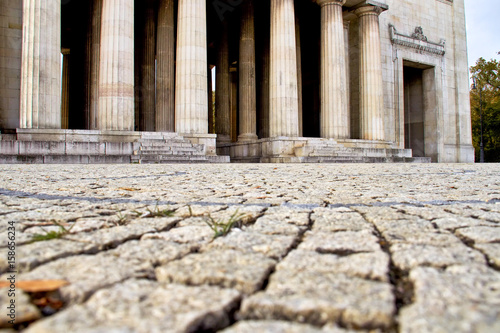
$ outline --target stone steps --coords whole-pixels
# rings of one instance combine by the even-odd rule
[[[205,153],[205,146],[202,144],[194,144],[178,135],[158,135],[150,132],[149,134],[140,138],[138,149],[134,151],[134,155],[131,160],[132,163],[147,164],[183,163],[220,163],[229,162],[229,157],[222,157],[218,159],[209,158]]]
[[[0,164],[95,164],[118,163],[139,163],[143,164],[160,163],[230,163],[229,156],[206,156],[207,150],[204,144],[193,143],[175,133],[162,133],[142,132],[136,134],[136,137],[129,141],[116,141],[112,142],[102,141],[92,141],[85,137],[80,137],[78,141],[21,141],[12,136],[12,140],[0,140]]]
[[[411,157],[411,150],[401,149],[394,149],[388,145],[372,146],[360,147],[347,146],[330,139],[315,139],[307,141],[303,146],[294,148],[295,156],[301,161],[307,163],[430,163],[432,159],[421,157]]]

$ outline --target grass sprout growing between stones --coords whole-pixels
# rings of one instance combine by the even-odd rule
[[[216,221],[209,214],[205,221],[209,227],[213,230],[214,234],[214,239],[222,236],[226,236],[231,230],[235,225],[239,225],[245,215],[242,213],[238,213],[237,209],[231,216],[227,222],[221,221],[220,220]]]
[[[167,209],[165,209],[161,210],[158,206],[158,204],[156,204],[154,209],[146,208],[146,212],[140,212],[136,211],[132,212],[135,213],[138,218],[146,218],[165,217],[170,217],[174,216],[175,210]]]
[[[116,216],[117,216],[118,219],[116,223],[114,224],[117,225],[122,226],[127,224],[129,221],[129,216],[125,215],[120,212],[118,212]]]
[[[46,233],[44,234],[34,234],[31,240],[32,243],[36,242],[52,240],[53,239],[59,239],[66,235],[70,233],[71,229],[73,228],[75,224],[74,224],[69,228],[64,227],[63,225],[55,221],[51,222],[60,228],[59,229],[58,231],[48,231],[42,227],[40,225],[40,228]]]

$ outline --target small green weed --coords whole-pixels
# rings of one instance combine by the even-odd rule
[[[70,233],[71,229],[73,228],[75,224],[74,224],[69,228],[64,227],[63,225],[55,221],[51,222],[60,228],[59,229],[58,231],[48,231],[44,229],[44,228],[40,226],[40,228],[46,233],[44,234],[34,234],[31,240],[32,243],[36,242],[52,240],[53,239],[59,239],[66,235]]]
[[[214,231],[214,239],[222,236],[226,236],[231,230],[235,225],[240,223],[245,214],[239,213],[237,209],[231,216],[227,222],[219,221],[214,220],[209,214],[205,221],[210,228]]]
[[[125,215],[120,212],[117,212],[117,215],[116,215],[118,219],[117,222],[114,222],[115,225],[121,226],[126,225],[129,221],[129,216]]]
[[[175,211],[174,210],[166,209],[163,210],[159,209],[158,205],[157,203],[154,209],[146,208],[146,212],[142,212],[136,211],[132,212],[135,213],[137,218],[146,218],[165,217],[170,217],[174,216]]]

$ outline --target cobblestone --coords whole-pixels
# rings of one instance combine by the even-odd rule
[[[42,318],[31,294],[17,290],[18,321],[12,332],[27,326],[26,332],[193,332],[198,331],[234,333],[239,332],[500,332],[500,168],[496,165],[244,165],[131,165],[107,166],[13,165],[0,167],[0,234],[7,240],[7,221],[16,222],[16,280],[62,279],[70,282],[57,292],[64,304],[56,313]],[[5,282],[9,269],[7,242],[3,240],[0,244],[0,278]],[[235,223],[225,236],[218,235],[206,223],[215,222],[225,225],[232,219]],[[8,302],[7,289],[0,289],[0,304]],[[35,234],[45,236],[46,240],[32,242]],[[7,327],[4,315],[0,321],[2,327]]]

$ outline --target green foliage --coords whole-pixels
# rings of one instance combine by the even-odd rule
[[[60,228],[59,229],[58,231],[48,231],[43,228],[44,227],[39,227],[46,233],[44,234],[34,234],[31,240],[31,243],[50,240],[54,239],[58,239],[70,233],[71,230],[74,226],[74,224],[68,229],[61,224],[55,221],[51,222]]]
[[[210,228],[214,231],[214,239],[222,236],[226,236],[231,230],[235,225],[240,223],[245,214],[239,214],[237,209],[231,216],[227,222],[221,221],[216,221],[209,215],[205,221]]]
[[[470,93],[471,97],[471,110],[472,126],[473,142],[476,152],[476,162],[479,162],[480,135],[481,131],[480,113],[481,107],[483,116],[483,140],[485,156],[485,162],[500,162],[500,62],[493,59],[489,61],[481,58],[470,69],[472,76],[476,78],[476,89],[472,89]]]

